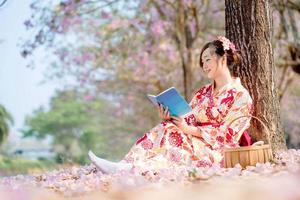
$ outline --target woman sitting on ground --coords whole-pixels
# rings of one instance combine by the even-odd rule
[[[128,170],[134,167],[139,167],[142,169],[152,169],[178,167],[210,167],[214,162],[222,167],[224,164],[224,158],[223,153],[224,147],[238,147],[240,138],[244,132],[250,125],[251,117],[247,117],[241,118],[230,124],[236,117],[252,115],[252,99],[247,91],[241,83],[239,77],[233,77],[230,72],[233,66],[240,64],[240,55],[233,44],[226,37],[218,37],[218,39],[207,43],[201,50],[199,64],[208,78],[213,82],[204,86],[197,91],[189,104],[192,108],[192,113],[183,119],[176,117],[170,116],[168,109],[158,105],[158,107],[162,121],[139,138],[120,162],[113,162],[97,157],[89,150],[89,157],[93,164],[104,173],[113,173],[120,170]]]

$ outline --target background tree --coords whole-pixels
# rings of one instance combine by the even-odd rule
[[[8,1],[6,0],[1,0],[0,3],[0,9],[3,5],[4,7],[4,4]]]
[[[49,135],[52,139],[53,150],[56,154],[56,160],[59,162],[78,162],[82,164],[87,161],[87,153],[89,149],[93,150],[103,157],[108,157],[112,159],[116,159],[124,156],[125,149],[128,149],[131,144],[131,139],[123,137],[124,133],[128,134],[133,131],[125,125],[128,121],[124,120],[112,119],[112,116],[104,114],[110,112],[117,112],[117,108],[113,104],[109,103],[104,100],[86,95],[77,91],[70,90],[68,91],[60,91],[52,98],[50,108],[47,110],[42,107],[36,110],[31,116],[27,116],[26,121],[26,127],[23,131],[24,137],[36,137],[42,139]],[[113,120],[114,126],[110,125]],[[127,116],[130,120],[130,115]]]
[[[281,123],[280,116],[278,92],[275,80],[275,70],[273,54],[273,50],[271,44],[271,40],[272,20],[270,10],[270,0],[255,0],[235,1],[225,0],[226,34],[239,48],[243,57],[241,67],[235,67],[233,71],[235,75],[240,76],[244,85],[246,86],[254,100],[254,114],[265,122],[271,133],[270,137],[272,149],[275,150],[282,149],[286,149],[286,142]],[[267,134],[261,134],[266,132],[263,127],[258,121],[254,120],[252,135],[255,140],[263,140],[268,143]]]
[[[280,101],[288,90],[288,89],[292,84],[293,80],[295,80],[296,74],[300,75],[300,51],[299,28],[299,24],[300,12],[300,2],[293,0],[277,0],[272,2],[272,4],[274,9],[273,14],[275,21],[274,25],[276,31],[273,31],[273,45],[275,49],[280,49],[281,51],[274,51],[277,59],[277,65],[282,71],[278,84],[279,88],[279,95]]]
[[[109,84],[120,91],[124,89],[124,83],[128,84],[133,83],[139,87],[148,88],[157,92],[164,90],[168,85],[174,85],[180,88],[185,96],[189,101],[195,88],[199,87],[195,83],[192,71],[197,65],[196,53],[200,50],[196,46],[206,37],[198,37],[206,31],[221,32],[223,24],[220,15],[223,5],[217,1],[192,1],[188,0],[172,1],[161,0],[129,1],[106,1],[66,0],[53,5],[36,1],[32,3],[32,9],[36,11],[30,20],[25,23],[29,29],[35,30],[36,37],[32,40],[24,43],[22,55],[26,56],[32,53],[34,49],[41,45],[49,44],[56,49],[55,53],[62,58],[64,65],[72,67],[68,70],[59,66],[57,72],[61,75],[71,71],[78,70],[74,75],[83,82],[90,82],[97,81],[102,90],[106,88],[108,80],[99,80],[99,67],[105,72],[110,71],[115,73],[110,76],[115,76],[119,84],[110,79]],[[76,52],[73,44],[61,45],[62,41],[58,39],[60,35],[71,35],[76,38],[80,38],[80,43],[76,45]],[[96,65],[88,67],[83,71],[77,69],[88,62]],[[143,92],[131,86],[130,91]],[[212,26],[209,19],[217,18]],[[213,11],[209,16],[209,10]],[[46,4],[50,8],[45,8]]]
[[[14,121],[13,118],[10,113],[6,110],[4,106],[0,105],[0,144],[2,144],[5,140],[7,137],[9,133],[9,126],[11,123],[12,125]]]

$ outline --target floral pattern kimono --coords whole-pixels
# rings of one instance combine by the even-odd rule
[[[241,85],[240,78],[236,77],[233,82],[225,85],[215,93],[213,84],[206,85],[197,91],[189,104],[192,108],[192,112],[183,118],[188,125],[196,126],[201,134],[197,137],[186,134],[179,129],[176,125],[169,121],[163,121],[151,129],[138,139],[122,161],[131,162],[134,166],[149,169],[177,167],[209,167],[214,163],[224,167],[223,152],[224,147],[238,147],[240,138],[244,131],[250,126],[251,114],[253,109],[252,104],[252,100],[247,90]],[[248,117],[243,117],[231,123],[235,118],[248,115]]]

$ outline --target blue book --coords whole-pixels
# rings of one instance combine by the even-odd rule
[[[164,108],[167,107],[168,107],[169,111],[171,116],[181,117],[186,114],[193,110],[192,109],[189,105],[187,101],[182,97],[175,87],[172,87],[162,92],[156,96],[155,95],[147,94],[147,96],[153,104],[158,105],[158,103],[162,104]]]

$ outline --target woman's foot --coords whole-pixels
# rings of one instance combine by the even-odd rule
[[[91,151],[89,151],[88,154],[89,158],[94,165],[101,171],[106,174],[114,173],[121,170],[130,170],[132,167],[132,165],[128,163],[117,163],[106,160],[98,157]]]

